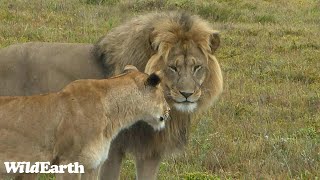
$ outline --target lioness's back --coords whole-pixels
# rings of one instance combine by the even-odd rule
[[[27,96],[0,96],[0,162],[9,161],[27,161],[29,162],[53,160],[53,150],[58,136],[57,131],[59,126],[63,123],[68,122],[62,126],[66,126],[66,131],[70,130],[72,133],[72,126],[67,126],[70,122],[81,123],[88,128],[91,127],[98,128],[102,125],[90,123],[90,119],[102,119],[104,109],[101,103],[101,96],[109,91],[115,91],[120,84],[111,83],[105,80],[81,80],[75,81],[69,84],[59,92],[39,95]],[[133,84],[128,77],[125,82],[129,85]],[[79,135],[90,136],[83,133]],[[90,134],[91,131],[85,132]],[[101,112],[101,115],[96,112]],[[94,117],[89,115],[96,115]]]
[[[48,150],[53,148],[56,135],[57,128],[61,122],[77,117],[83,117],[87,127],[96,125],[90,123],[90,119],[103,119],[104,113],[100,114],[96,112],[103,112],[105,104],[102,103],[101,98],[106,97],[110,99],[108,104],[111,110],[115,99],[120,100],[113,95],[127,91],[135,87],[136,85],[133,79],[129,76],[124,76],[120,78],[97,80],[93,79],[89,80],[78,80],[69,84],[60,91],[56,93],[51,93],[39,95],[27,96],[0,96],[0,159],[4,156],[12,156],[14,161],[15,155],[24,154],[30,157],[30,162],[33,157],[46,157],[46,153],[51,154]],[[39,161],[44,159],[39,158]],[[24,160],[29,161],[28,158]]]

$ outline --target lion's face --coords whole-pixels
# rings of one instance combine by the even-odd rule
[[[166,57],[157,57],[163,59],[162,61],[156,60],[156,55],[150,59],[151,65],[149,63],[150,68],[154,70],[162,70],[163,74],[162,73],[163,78],[162,85],[167,99],[171,106],[175,108],[176,110],[184,112],[192,112],[196,110],[198,105],[199,100],[201,99],[202,91],[201,87],[204,82],[205,81],[208,69],[207,58],[200,48],[195,45],[191,43],[183,45],[179,43],[173,46]]]
[[[205,56],[199,48],[195,47],[183,48],[178,44],[172,48],[168,55],[164,69],[165,73],[164,72],[166,81],[164,81],[164,87],[167,95],[171,101],[171,103],[177,110],[185,112],[190,112],[194,111],[197,107],[197,103],[202,93],[201,86],[204,81],[206,76],[207,66],[207,61]]]

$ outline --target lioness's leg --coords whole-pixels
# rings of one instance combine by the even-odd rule
[[[16,180],[37,180],[38,178],[38,174],[21,174],[23,175],[19,175],[19,176],[14,179]]]
[[[108,158],[104,163],[101,168],[100,173],[100,180],[118,180],[119,178],[121,166],[122,160],[124,156],[124,153],[117,148],[111,145],[108,155]]]
[[[76,174],[75,172],[74,174],[68,173],[62,173],[60,174],[55,174],[56,180],[81,180],[81,177],[82,175],[78,173]]]
[[[99,166],[95,169],[89,169],[85,170],[85,173],[81,175],[81,180],[98,180],[99,178],[99,174],[101,166],[101,165]]]
[[[64,173],[59,173],[55,174],[56,180],[81,180],[81,178],[82,174],[78,173],[70,173],[66,172]],[[70,163],[69,161],[63,161],[58,164],[60,165],[66,165]]]
[[[155,180],[157,179],[157,175],[159,167],[161,160],[161,158],[159,157],[148,157],[150,158],[141,159],[137,158],[136,161],[137,176],[137,180]]]

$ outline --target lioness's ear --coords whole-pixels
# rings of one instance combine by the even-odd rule
[[[126,73],[132,71],[138,71],[138,70],[135,66],[131,65],[126,65],[124,68],[123,72]]]
[[[210,46],[212,54],[215,53],[215,52],[220,45],[220,39],[219,32],[216,31],[212,33],[210,37]]]
[[[145,84],[148,86],[154,87],[158,85],[161,81],[160,77],[155,73],[153,73],[150,75],[149,76],[146,81]]]
[[[145,67],[145,68],[144,72],[148,74],[154,73],[152,72],[157,72],[157,73],[159,76],[159,72],[156,71],[161,71],[161,67],[164,67],[165,63],[163,59],[160,54],[156,54],[151,57],[150,58],[147,63]]]

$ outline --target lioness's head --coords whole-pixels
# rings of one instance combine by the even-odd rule
[[[149,75],[139,72],[136,67],[131,65],[127,65],[124,70],[127,74],[128,72],[135,73],[140,73],[135,79],[141,94],[143,98],[142,104],[137,104],[137,106],[141,106],[143,111],[143,120],[147,122],[150,125],[156,130],[162,130],[165,126],[165,122],[169,117],[170,108],[164,96],[163,89],[160,85],[161,80],[157,73],[153,73]]]
[[[151,35],[150,40],[155,52],[153,56],[149,60],[146,66],[145,72],[150,73],[161,70],[163,73],[163,77],[162,85],[164,89],[166,97],[171,106],[175,108],[176,110],[184,112],[193,112],[200,106],[211,104],[211,102],[206,102],[215,99],[214,97],[220,94],[222,87],[222,78],[219,65],[213,55],[219,45],[219,38],[218,33],[212,30],[208,24],[194,16],[183,15],[176,20],[162,22],[161,21],[153,27],[154,29]]]

